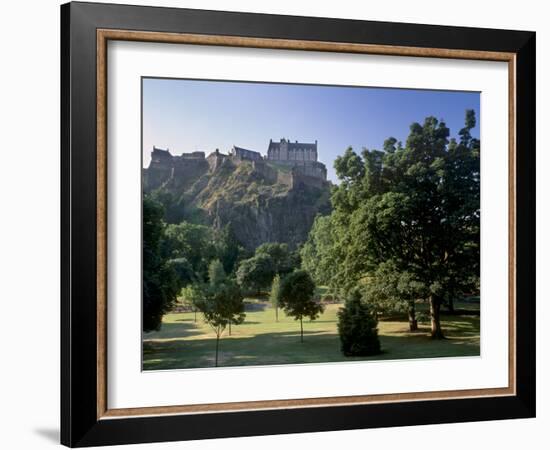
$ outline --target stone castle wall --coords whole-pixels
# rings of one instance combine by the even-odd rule
[[[217,148],[216,151],[212,153],[206,158],[209,166],[210,171],[215,171],[219,166],[220,168],[223,163],[229,159],[229,156],[221,153],[220,153]]]
[[[144,181],[144,188],[148,190],[153,190],[158,188],[165,183],[170,183],[175,187],[184,186],[191,183],[208,170],[209,166],[204,152],[198,152],[186,153],[176,156],[171,155],[169,151],[156,148],[154,148],[151,157],[151,161],[148,168],[145,172]]]
[[[326,181],[327,175],[326,166],[322,163],[315,161],[299,161],[278,160],[274,161],[269,161],[277,165],[289,167],[293,168],[297,171],[309,176],[319,178]]]
[[[186,186],[191,184],[202,175],[208,172],[213,172],[225,164],[232,163],[237,165],[243,163],[252,164],[255,170],[270,184],[281,183],[291,187],[306,185],[321,187],[326,183],[327,174],[326,167],[323,163],[317,161],[316,144],[307,144],[291,143],[296,149],[289,151],[289,142],[282,140],[275,154],[270,141],[270,151],[266,157],[262,157],[260,153],[240,148],[234,147],[229,155],[221,153],[217,149],[206,157],[205,152],[199,151],[173,156],[169,151],[154,147],[151,156],[151,162],[143,177],[145,190],[154,190],[166,183],[170,183],[174,187]],[[272,167],[268,162],[277,166],[281,166],[281,170]],[[283,154],[278,150],[283,150],[285,158],[292,159],[280,159]]]
[[[256,160],[251,162],[254,170],[261,174],[261,175],[265,180],[268,184],[273,184],[277,183],[278,179],[278,171],[277,171],[267,164],[262,160]]]
[[[307,175],[298,171],[293,171],[291,175],[292,179],[291,185],[290,185],[292,189],[297,189],[304,186],[314,187],[320,189],[326,186],[328,182],[316,176]]]

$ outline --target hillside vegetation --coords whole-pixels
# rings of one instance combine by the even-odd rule
[[[257,164],[247,161],[236,162],[226,158],[222,163],[212,171],[206,166],[190,167],[189,173],[179,173],[177,177],[169,177],[156,189],[151,190],[144,184],[145,192],[164,206],[166,223],[177,223],[184,221],[208,225],[221,229],[229,225],[238,240],[245,248],[252,250],[266,242],[277,242],[286,243],[294,249],[305,241],[315,218],[318,214],[328,214],[330,210],[330,183],[308,183],[308,177],[303,177],[297,182],[292,183],[288,167],[280,167],[274,164]]]

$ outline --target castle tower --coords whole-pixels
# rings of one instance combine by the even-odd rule
[[[287,160],[291,158],[289,158],[288,143],[285,138],[281,138],[279,148],[280,150],[278,159],[283,160]]]

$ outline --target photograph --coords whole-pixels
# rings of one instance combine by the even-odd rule
[[[16,47],[23,90],[11,83],[15,104],[21,106],[21,92],[58,94],[59,119],[44,113],[31,134],[26,120],[10,148],[28,147],[27,180],[52,179],[60,190],[58,210],[42,189],[46,183],[21,183],[21,171],[14,171],[7,198],[25,206],[7,225],[27,226],[26,240],[15,239],[12,266],[28,269],[29,254],[19,245],[38,235],[45,244],[58,243],[59,266],[56,274],[48,251],[47,272],[23,270],[8,298],[19,299],[31,279],[38,287],[57,280],[60,308],[32,308],[35,326],[57,324],[59,357],[41,351],[22,368],[56,366],[35,390],[55,381],[58,390],[46,389],[47,419],[34,434],[42,440],[59,418],[58,441],[69,447],[188,442],[192,445],[208,445],[207,439],[271,444],[307,447],[321,434],[320,449],[372,438],[375,445],[423,443],[418,426],[427,425],[458,448],[494,444],[511,448],[539,421],[537,383],[537,257],[536,200],[537,50],[542,18],[519,9],[507,15],[479,6],[457,9],[451,19],[441,8],[397,8],[380,3],[385,13],[356,5],[322,10],[295,4],[260,7],[254,1],[233,10],[177,4],[156,6],[71,2],[60,6],[57,22],[35,13],[50,28],[61,70],[36,78],[36,57],[48,59],[47,51],[34,52],[48,35],[43,26],[27,52]],[[30,230],[52,211],[59,222],[42,220],[40,226],[58,229],[57,241]],[[60,138],[60,159],[32,140],[46,141],[47,131]],[[13,117],[27,117],[34,109],[6,108]],[[33,333],[32,348],[53,346]],[[23,184],[30,196],[26,203],[16,193]],[[13,427],[13,442],[22,441],[21,426]],[[14,390],[15,410],[20,409],[20,393]],[[49,320],[40,309],[58,314]],[[57,173],[44,164],[57,162]]]
[[[480,357],[480,92],[242,81],[141,77],[142,208],[142,371],[179,369],[463,357]]]

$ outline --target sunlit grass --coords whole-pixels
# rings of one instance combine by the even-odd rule
[[[327,304],[325,311],[316,321],[304,321],[304,342],[300,344],[299,323],[279,310],[279,321],[275,322],[275,311],[268,303],[255,301],[251,311],[247,311],[245,323],[231,326],[231,337],[225,329],[220,346],[219,365],[224,366],[281,364],[348,361],[376,359],[403,359],[479,355],[479,316],[471,315],[442,316],[442,323],[447,339],[440,341],[429,340],[429,324],[420,324],[420,332],[410,333],[405,317],[379,322],[379,332],[383,353],[374,357],[362,358],[344,357],[340,351],[340,343],[337,331],[337,312],[341,304]],[[196,323],[192,312],[165,315],[161,331],[145,333],[143,342],[144,358],[144,369],[167,369],[201,367],[212,367],[214,359],[215,335],[209,325],[203,321],[201,314],[197,314]]]

